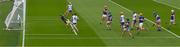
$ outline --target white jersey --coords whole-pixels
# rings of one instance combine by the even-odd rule
[[[125,20],[124,15],[121,15],[120,20],[121,22],[125,22]]]
[[[133,20],[136,20],[137,14],[135,14],[137,13],[133,14]]]
[[[68,10],[72,10],[72,4],[69,4],[68,6]]]
[[[73,15],[72,18],[72,23],[77,23],[77,21],[79,18],[75,15]]]

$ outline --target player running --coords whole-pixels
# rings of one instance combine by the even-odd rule
[[[121,12],[120,17],[120,21],[122,32],[125,26],[124,23],[125,25],[125,19],[124,14],[125,13]]]
[[[171,20],[170,18],[171,25],[176,24],[175,21],[175,11],[173,10],[171,10]]]
[[[68,15],[73,13],[73,6],[71,2],[70,1],[67,7],[66,17],[67,15],[68,17]]]
[[[71,24],[73,31],[78,31],[78,30],[76,26],[79,18],[78,17],[76,13],[74,13],[71,19],[72,25]]]
[[[130,37],[135,38],[131,35],[133,34],[130,32],[130,20],[128,19],[126,19],[126,21],[123,34],[121,35],[124,35],[125,31],[127,32]]]
[[[156,22],[157,30],[160,31],[161,31],[161,26],[160,28],[161,24],[160,26],[161,20],[159,15],[157,15],[156,18]]]
[[[132,18],[133,22],[132,20],[132,26],[135,26],[136,28],[137,16],[138,14],[135,12],[133,12]]]
[[[101,18],[101,20],[100,24],[105,23],[107,19],[109,11],[107,6],[105,5],[104,7],[103,14]]]
[[[137,29],[144,30],[143,26],[144,18],[143,13],[140,13],[139,20],[139,28]]]
[[[110,11],[109,14],[107,18],[106,27],[107,25],[107,30],[111,30],[111,26],[112,20],[112,15]]]

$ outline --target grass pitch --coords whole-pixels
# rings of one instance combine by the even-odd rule
[[[70,0],[68,1],[72,1],[73,7],[73,8],[78,15],[80,19],[77,26],[79,29],[79,36],[75,36],[71,29],[72,28],[66,28],[64,23],[61,21],[59,16],[63,14],[66,10],[67,2],[66,0],[27,0],[27,6],[26,25],[26,29],[25,46],[28,47],[132,47],[136,46],[141,47],[165,47],[163,46],[170,47],[179,47],[180,45],[180,39],[175,36],[164,29],[160,32],[156,30],[156,27],[153,27],[151,21],[154,21],[155,18],[152,15],[153,9],[157,9],[161,17],[162,21],[162,25],[165,29],[169,27],[169,23],[170,11],[171,9],[175,9],[176,13],[176,18],[178,18],[180,14],[179,13],[180,10],[177,8],[175,8],[180,6],[173,3],[167,3],[166,1],[158,0],[160,1],[152,0],[108,0],[108,5],[113,16],[112,30],[104,30],[106,29],[104,25],[100,24],[100,20],[105,2],[107,2],[107,0]],[[118,14],[123,11],[124,13],[125,11],[125,17],[131,17],[133,11],[143,12],[145,17],[146,18],[150,20],[150,21],[146,21],[145,21],[144,25],[147,30],[143,31],[139,34],[138,35],[136,30],[132,30],[132,32],[135,37],[135,39],[130,38],[126,35],[122,37],[121,35],[119,19],[120,15]],[[0,45],[3,46],[16,46],[20,45],[20,41],[21,39],[18,34],[22,34],[18,32],[13,32],[7,33],[0,29],[1,31],[0,36],[4,37],[4,38],[0,40]],[[178,19],[176,19],[177,21],[175,26],[171,26],[169,30],[178,35],[180,35],[180,32],[178,32],[180,26],[179,25]],[[8,13],[9,9],[3,9],[4,6],[0,6],[0,10],[4,10],[7,14],[3,14],[0,18],[2,18],[0,25],[3,25],[3,20]],[[18,37],[11,37],[13,36],[17,35],[16,36]],[[0,26],[1,29],[4,26]],[[9,6],[8,8],[12,5],[6,5]],[[1,12],[0,11],[0,15],[2,15]],[[176,6],[176,7],[174,7],[172,6]],[[15,43],[12,42],[17,42]]]

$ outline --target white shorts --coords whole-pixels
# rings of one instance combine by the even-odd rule
[[[106,17],[108,16],[103,14],[102,17]]]
[[[174,22],[174,20],[170,20],[170,22]]]
[[[160,22],[162,20],[157,20],[157,22]]]
[[[143,23],[139,23],[139,27],[143,27]]]
[[[105,23],[109,24],[113,21],[108,21]]]

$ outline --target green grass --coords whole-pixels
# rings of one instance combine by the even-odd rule
[[[163,4],[157,3],[152,0],[144,1],[138,0],[134,1],[136,0],[129,1],[131,0],[127,1],[119,0],[112,0],[116,2],[117,2],[117,3],[122,5],[127,8],[133,11],[143,12],[145,16],[146,17],[151,20],[154,21],[155,18],[152,16],[152,13],[154,9],[158,10],[159,15],[161,16],[162,22],[162,26],[166,28],[168,28],[169,26],[169,20],[170,22],[169,18],[170,20],[171,9],[175,9],[176,11],[176,16],[177,14],[176,18],[177,16],[176,21],[179,21],[180,19],[178,19],[179,16],[177,15],[180,15],[179,13],[180,11],[179,9],[176,9]],[[179,24],[180,22],[175,22],[177,23],[177,24],[173,26],[170,27],[170,29],[170,30],[178,35],[180,35],[180,33],[178,28],[180,28],[180,25]]]
[[[177,9],[180,9],[180,5],[177,4],[180,2],[179,0],[153,0],[153,1],[167,5],[171,7],[173,7]]]
[[[75,45],[79,46],[86,45],[84,46],[91,45],[104,45],[102,41],[99,38],[93,31],[89,26],[90,25],[85,25],[88,23],[85,21],[80,17],[81,20],[80,21],[78,24],[78,27],[80,31],[79,38],[80,39],[76,39],[76,35],[75,37],[74,34],[70,29],[68,29],[64,26],[65,24],[61,21],[59,16],[63,14],[65,12],[66,8],[66,0],[27,0],[27,21],[28,21],[26,25],[27,25],[26,28],[27,26],[26,35],[26,46],[69,46],[74,45],[75,47]],[[85,39],[87,38],[90,37],[97,38],[95,39]],[[34,34],[43,34],[41,35],[32,35]],[[51,34],[49,35],[42,35],[44,34]],[[61,34],[59,35],[52,35],[54,34]],[[66,35],[63,35],[64,34]],[[82,38],[84,39],[81,39]]]
[[[142,34],[137,35],[135,30],[132,31],[135,37],[135,39],[134,40],[127,37],[128,36],[124,37],[121,38],[121,33],[119,23],[119,14],[122,10],[123,11],[127,14],[124,14],[128,17],[130,17],[132,12],[130,12],[124,8],[112,3],[113,2],[109,2],[108,7],[109,5],[111,12],[112,10],[113,17],[112,30],[110,31],[105,30],[104,26],[102,24],[98,24],[100,23],[100,18],[102,14],[101,14],[103,9],[102,9],[105,3],[105,0],[72,0],[74,9],[78,14],[80,18],[78,25],[78,27],[80,31],[78,39],[74,36],[72,31],[66,28],[65,27],[63,23],[59,19],[59,15],[63,13],[66,9],[66,5],[67,5],[64,0],[48,0],[44,1],[40,0],[28,0],[27,3],[27,21],[28,21],[26,25],[27,29],[26,30],[26,46],[31,47],[37,47],[35,46],[42,47],[46,46],[63,47],[71,47],[75,46],[80,47],[78,46],[102,47],[106,47],[104,46],[110,47],[115,46],[113,47],[120,46],[143,46],[141,47],[148,46],[179,46],[179,42],[180,40],[171,34],[167,32],[164,30],[161,32],[157,32],[155,28],[156,27],[152,27],[150,22],[145,22],[145,27],[148,28],[148,31],[144,31],[140,33]],[[150,18],[152,12],[146,13],[146,10],[145,12],[145,15],[149,15]],[[135,8],[133,9],[139,11],[141,11],[139,9]],[[115,2],[119,3],[120,0],[116,0]],[[132,7],[127,7],[128,9],[135,6],[130,6]],[[119,5],[123,5],[124,7],[124,3]],[[122,1],[120,2],[125,3],[127,2],[122,2]],[[146,9],[141,8],[144,10]],[[152,20],[154,19],[149,19]]]
[[[167,32],[163,30],[163,32],[157,32],[154,26],[153,29],[150,22],[146,22],[145,25],[145,26],[150,29],[149,30],[148,32],[143,32],[139,35],[138,35],[134,32],[133,32],[135,35],[135,40],[130,40],[127,38],[120,38],[121,36],[120,37],[119,20],[119,14],[122,10],[123,11],[125,12],[127,17],[128,17],[132,14],[125,9],[115,4],[112,4],[110,1],[109,5],[113,15],[113,22],[112,29],[113,27],[112,31],[108,31],[104,30],[105,29],[101,26],[103,25],[99,25],[100,20],[99,19],[101,16],[102,9],[105,1],[103,0],[97,0],[99,1],[91,0],[81,0],[77,1],[74,1],[74,4],[76,4],[75,8],[85,20],[89,22],[89,25],[93,26],[91,27],[97,26],[93,29],[97,31],[95,31],[104,42],[107,46],[135,46],[139,45],[144,46],[152,46],[150,45],[156,46],[171,45],[169,46],[178,45],[179,42],[177,42],[175,41],[180,41],[177,39],[174,40],[174,38],[176,38]],[[172,44],[172,43],[171,44],[167,43],[162,43],[164,42],[172,42],[173,39],[173,42],[175,42],[177,43]],[[170,39],[166,37],[172,37],[172,41],[171,39]],[[105,39],[107,38],[114,38],[112,39]],[[90,9],[87,9],[88,8]],[[97,11],[94,11],[95,10]],[[146,38],[143,38],[144,37]],[[166,39],[168,40],[165,40]]]
[[[5,26],[4,22],[6,17],[11,10],[12,6],[13,3],[10,1],[6,1],[8,2],[1,2],[0,5],[0,47],[5,47],[5,46],[9,47],[14,46],[20,46],[21,42],[21,33],[20,35],[21,31],[9,31],[5,30]]]
[[[143,12],[146,18],[150,19],[150,20],[154,21],[152,14],[153,9],[156,8],[160,14],[162,19],[162,26],[166,28],[167,28],[169,24],[170,9],[171,11],[172,7],[162,4],[155,2],[152,0],[125,0],[127,1],[121,0],[113,0],[109,2],[108,3],[108,7],[109,6],[113,16],[112,31],[106,30],[103,24],[100,24],[100,20],[105,2],[105,0],[72,0],[74,12],[75,10],[76,14],[77,12],[80,19],[77,26],[79,30],[80,31],[79,36],[75,36],[71,29],[72,28],[66,28],[64,23],[61,21],[59,16],[63,14],[65,12],[67,4],[66,0],[27,0],[27,6],[26,25],[25,46],[28,47],[135,47],[133,46],[140,47],[165,47],[163,46],[170,47],[179,47],[180,45],[180,39],[167,32],[166,30],[162,30],[161,32],[157,32],[156,27],[153,27],[151,22],[147,21],[145,21],[144,26],[148,29],[147,31],[143,31],[139,34],[137,34],[137,30],[132,30],[132,32],[135,37],[135,39],[133,39],[129,38],[126,34],[123,38],[121,35],[119,19],[119,14],[121,11],[125,12],[125,16],[127,17],[131,17],[133,11]],[[14,31],[12,32],[3,30],[4,26],[1,26],[2,25],[4,25],[4,21],[12,5],[12,2],[6,2],[4,3],[0,3],[0,43],[0,47],[5,47],[5,46],[9,47],[14,46],[20,46],[21,44],[21,32]],[[178,20],[177,18],[177,24],[175,26],[171,26],[170,30],[180,36],[180,32],[178,32],[179,24]],[[176,10],[176,14],[179,15],[179,9],[172,8]],[[114,2],[118,4],[116,4],[112,3]],[[122,6],[117,6],[120,5]],[[178,18],[179,16],[176,17]]]

